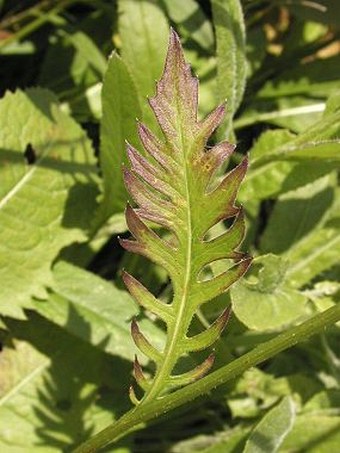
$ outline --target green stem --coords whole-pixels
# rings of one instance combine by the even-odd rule
[[[121,438],[130,432],[142,428],[149,421],[156,418],[205,394],[219,386],[237,377],[248,369],[264,361],[321,331],[340,320],[340,303],[292,328],[272,339],[256,347],[251,351],[198,381],[162,398],[156,399],[145,404],[141,404],[121,417],[118,421],[103,430],[77,448],[73,453],[92,453],[98,451],[103,447]]]

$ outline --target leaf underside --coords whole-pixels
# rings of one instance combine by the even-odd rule
[[[229,308],[205,331],[190,337],[187,331],[198,308],[223,293],[246,272],[252,260],[249,256],[237,250],[243,239],[245,226],[241,207],[235,205],[235,199],[241,182],[247,170],[247,158],[223,177],[221,182],[213,184],[215,173],[233,152],[234,146],[227,142],[222,142],[207,151],[206,144],[209,137],[223,120],[225,109],[224,104],[220,105],[202,121],[197,120],[198,98],[198,79],[192,76],[190,67],[185,61],[179,38],[175,32],[171,31],[169,46],[163,75],[157,85],[156,94],[149,102],[164,136],[162,142],[144,124],[138,123],[138,133],[145,150],[146,158],[130,145],[126,146],[131,168],[124,170],[125,185],[138,207],[127,207],[126,212],[127,225],[134,238],[121,240],[121,244],[126,250],[144,255],[167,271],[173,287],[173,300],[168,304],[160,301],[132,276],[124,272],[123,279],[132,297],[146,309],[158,316],[167,326],[167,339],[163,350],[156,349],[141,332],[136,322],[132,322],[132,336],[137,346],[155,365],[154,376],[146,377],[137,359],[134,365],[134,376],[139,386],[144,392],[143,401],[159,397],[170,390],[198,379],[208,372],[215,358],[211,353],[202,364],[180,375],[174,373],[174,368],[180,358],[192,352],[202,350],[212,345],[220,336],[229,316]],[[208,280],[200,278],[208,264],[223,259],[229,259],[234,264],[221,274]],[[234,219],[228,230],[218,237],[208,240],[207,233],[216,223],[229,218]],[[147,221],[151,221],[166,229],[167,234],[161,236],[148,227]],[[131,399],[136,405],[140,402],[131,387]]]

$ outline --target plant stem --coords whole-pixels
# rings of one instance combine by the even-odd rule
[[[219,386],[235,378],[250,368],[293,346],[330,326],[340,320],[340,303],[292,328],[272,339],[256,347],[251,351],[247,353],[200,380],[162,398],[156,399],[145,404],[141,404],[121,417],[118,421],[106,428],[78,447],[73,453],[92,453],[98,451],[103,447],[121,438],[132,431],[142,428],[147,421],[154,419],[209,392]]]

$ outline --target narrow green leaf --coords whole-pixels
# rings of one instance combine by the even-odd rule
[[[76,241],[85,241],[95,206],[95,199],[97,195],[96,170],[92,147],[84,131],[69,117],[60,110],[54,97],[49,91],[38,89],[32,89],[22,92],[8,93],[0,102],[0,121],[2,125],[0,132],[1,163],[0,218],[2,229],[0,244],[0,275],[3,283],[0,294],[0,310],[2,314],[17,317],[22,317],[21,307],[29,307],[31,295],[43,299],[46,295],[45,287],[52,282],[51,265],[62,248]],[[84,198],[88,200],[84,207]]]
[[[130,71],[137,88],[140,102],[142,107],[143,115],[143,120],[147,122],[150,126],[157,127],[154,117],[149,107],[145,102],[145,97],[153,95],[155,81],[160,77],[166,52],[167,41],[169,26],[165,15],[159,2],[155,0],[119,0],[118,4],[119,18],[118,22],[122,45],[121,50],[122,56]]]
[[[269,411],[251,433],[245,445],[244,453],[273,453],[277,452],[286,437],[293,427],[295,418],[295,405],[290,397],[285,397],[278,405]]]
[[[125,152],[126,144],[126,140],[138,147],[139,141],[137,135],[135,123],[136,118],[141,116],[141,112],[138,100],[137,93],[134,83],[124,62],[115,52],[110,57],[107,70],[104,78],[102,92],[102,117],[100,127],[100,164],[103,176],[103,185],[104,193],[102,203],[97,216],[96,223],[101,224],[112,215],[123,211],[126,203],[127,195],[122,176],[122,164],[127,161]]]
[[[227,101],[228,113],[221,129],[221,135],[228,138],[232,130],[232,120],[242,100],[245,87],[246,75],[246,58],[245,35],[245,28],[243,14],[241,4],[239,0],[212,0],[212,5],[213,19],[216,36],[217,68],[217,97],[218,101]]]

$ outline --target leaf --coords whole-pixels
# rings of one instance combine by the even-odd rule
[[[329,414],[338,410],[340,406],[340,390],[335,388],[333,389],[324,390],[320,392],[315,394],[306,404],[303,409],[304,413],[310,412],[311,413],[322,410],[326,416],[327,411],[328,409]]]
[[[315,276],[337,264],[339,260],[340,245],[339,224],[339,220],[327,223],[324,228],[313,231],[290,250],[289,255],[290,265],[287,274],[293,287],[300,287],[312,280]]]
[[[241,103],[245,89],[246,73],[245,27],[241,4],[239,0],[212,0],[212,9],[216,38],[217,68],[217,100],[222,101],[227,100],[228,110],[228,115],[223,124],[223,136],[228,138],[232,130],[232,119]]]
[[[48,48],[44,59],[39,77],[39,84],[57,93],[63,99],[70,97],[70,94],[81,96],[84,89],[100,81],[105,72],[107,64],[106,60],[99,49],[89,36],[80,30],[64,29],[60,27],[55,38]]]
[[[333,95],[328,101],[326,105],[326,109],[322,118],[286,144],[273,149],[271,152],[253,161],[253,168],[256,169],[269,162],[275,160],[297,160],[304,159],[309,161],[314,159],[324,161],[322,160],[338,163],[340,152],[340,143],[339,139],[340,131],[340,99],[338,95]]]
[[[95,198],[97,194],[96,171],[92,147],[84,131],[69,117],[60,110],[53,95],[46,90],[32,89],[22,92],[9,93],[0,101],[0,119],[2,126],[0,133],[1,161],[0,220],[2,231],[0,243],[0,272],[2,284],[0,296],[0,310],[3,315],[10,315],[14,317],[24,317],[21,308],[31,306],[30,300],[31,296],[43,298],[47,295],[44,288],[52,282],[51,265],[62,248],[76,241],[85,241],[95,206]],[[86,206],[82,201],[87,198]]]
[[[195,435],[189,438],[176,443],[175,448],[172,450],[177,453],[183,452],[184,453],[196,452],[205,453],[232,453],[238,450],[239,445],[243,443],[250,428],[241,427],[235,427],[234,429],[230,428],[220,432],[216,430],[213,434],[201,434]]]
[[[253,268],[253,271],[248,279],[237,283],[231,290],[231,297],[233,310],[238,319],[245,324],[248,328],[261,331],[281,328],[286,325],[295,321],[307,314],[306,306],[307,298],[297,290],[293,289],[287,276],[288,263],[279,257],[274,255],[266,255],[256,258]]]
[[[287,275],[293,287],[300,287],[307,283],[322,272],[338,264],[340,248],[340,237],[339,232],[340,218],[339,214],[340,200],[340,195],[339,190],[335,190],[335,201],[328,215],[327,221],[319,228],[313,230],[290,249],[287,253],[287,259],[289,259],[289,267]]]
[[[178,36],[172,30],[164,72],[157,86],[156,95],[149,100],[164,137],[164,142],[156,138],[146,126],[139,124],[139,135],[148,156],[143,158],[130,144],[127,149],[131,167],[125,170],[125,184],[139,208],[128,207],[126,211],[127,224],[135,240],[121,239],[122,246],[129,251],[142,254],[165,269],[169,275],[172,283],[173,299],[168,305],[158,299],[131,275],[124,273],[123,279],[133,298],[148,310],[154,312],[167,326],[167,338],[163,349],[156,349],[143,334],[136,323],[132,323],[132,335],[135,342],[145,355],[155,362],[156,370],[152,378],[144,378],[137,359],[135,366],[135,379],[146,392],[141,404],[151,399],[159,398],[169,389],[192,382],[205,374],[214,363],[212,354],[199,366],[182,374],[174,374],[176,365],[180,358],[190,352],[205,349],[216,341],[227,322],[229,310],[225,310],[218,319],[205,331],[195,336],[187,337],[189,326],[198,308],[224,292],[245,273],[251,262],[251,258],[237,250],[244,236],[244,223],[241,209],[235,205],[235,198],[247,167],[246,159],[228,173],[218,185],[212,183],[214,174],[235,148],[227,142],[223,142],[209,150],[205,150],[206,141],[223,119],[224,106],[220,105],[203,121],[197,120],[197,107],[198,83],[196,78],[192,77],[189,65],[185,62]],[[227,258],[234,264],[222,274],[208,280],[202,280],[202,271],[209,263]],[[234,218],[232,225],[225,233],[211,240],[207,240],[207,231],[220,221],[228,218]],[[167,235],[159,235],[147,226],[145,220],[150,220],[168,230]],[[135,404],[138,400],[132,389],[131,398]]]
[[[97,215],[96,223],[100,225],[112,215],[123,211],[126,203],[127,195],[122,176],[122,164],[127,161],[125,150],[127,140],[135,146],[138,146],[139,142],[136,131],[135,122],[137,117],[141,116],[141,112],[134,83],[124,62],[115,52],[110,57],[107,71],[104,78],[102,93],[102,117],[100,127],[100,164],[103,176],[104,193],[102,203],[99,211]]]
[[[161,74],[164,59],[166,52],[167,39],[169,27],[166,17],[159,3],[155,0],[119,0],[118,5],[119,19],[118,24],[122,44],[121,53],[123,59],[130,71],[133,79],[136,85],[143,113],[143,120],[154,127],[157,125],[149,107],[144,101],[146,96],[152,95],[154,91],[154,84]]]
[[[129,367],[122,361],[117,359],[113,360],[63,331],[37,315],[29,314],[28,321],[5,320],[7,327],[13,334],[15,339],[9,338],[10,345],[5,345],[0,355],[1,376],[0,381],[0,449],[9,453],[50,452],[70,451],[74,445],[87,438],[95,431],[101,429],[115,418],[115,414],[126,407],[127,399],[117,391],[114,396],[110,391],[119,385],[119,380],[127,379]],[[104,395],[100,386],[105,386],[109,395],[110,413],[105,408],[109,401],[103,401]],[[91,327],[79,318],[84,330],[88,332]]]
[[[295,407],[291,397],[284,397],[281,402],[267,413],[251,433],[245,445],[244,453],[275,453],[280,447],[287,435],[291,430],[293,426],[295,418]]]
[[[308,453],[325,453],[335,451],[337,451],[340,440],[340,416],[331,416],[321,413],[317,414],[308,414],[297,417],[294,427],[285,440],[280,451],[287,453],[293,450],[302,451],[308,451]]]
[[[107,66],[105,57],[103,55],[96,45],[88,35],[80,31],[75,31],[67,34],[67,36],[70,41],[81,55],[99,75],[104,75]]]
[[[268,99],[276,97],[286,96],[303,95],[313,97],[316,99],[324,98],[328,98],[331,94],[335,93],[339,90],[338,79],[337,75],[340,69],[340,58],[337,54],[336,56],[324,59],[314,59],[310,62],[296,66],[285,71],[273,80],[268,80],[262,89],[257,94],[257,98],[264,98]]]
[[[130,337],[130,327],[131,319],[138,314],[139,308],[126,291],[119,290],[111,283],[85,270],[61,261],[54,266],[53,271],[54,282],[53,291],[47,301],[35,301],[34,306],[38,312],[73,335],[107,352],[121,357],[128,360],[133,360],[136,349]],[[143,320],[141,324],[147,333],[160,348],[163,343],[163,336],[161,331],[148,320]],[[92,327],[89,332],[83,328],[84,323]]]
[[[194,0],[187,0],[184,2],[181,0],[163,0],[167,10],[167,12],[171,19],[175,22],[181,33],[181,35],[196,42],[204,49],[210,51],[212,50],[214,43],[214,37],[211,24],[198,2]]]
[[[276,376],[271,368],[267,373],[257,368],[248,369],[237,382],[231,393],[228,394],[228,405],[232,413],[232,418],[247,418],[250,420],[263,415],[264,411],[275,404],[283,397],[294,394],[294,401],[299,408],[302,404],[323,387],[317,377],[313,375],[307,369],[297,370],[298,366],[293,357],[290,363],[290,371],[283,376]]]
[[[289,144],[297,137],[285,130],[274,130],[263,133],[250,151],[252,162],[259,162],[262,164],[251,166],[248,176],[240,191],[240,200],[245,203],[249,200],[271,198],[278,195],[298,188],[312,182],[317,179],[334,170],[334,163],[327,160],[329,159],[314,159],[309,153],[314,151],[318,152],[318,146],[312,145],[301,145],[290,148],[291,152],[301,153],[304,157],[295,159],[294,157],[280,161],[276,161],[275,153],[277,149],[289,148]]]
[[[298,242],[314,230],[318,229],[325,221],[325,217],[334,199],[334,187],[336,183],[336,175],[329,175],[296,190],[285,194],[278,198],[266,228],[261,238],[261,249],[262,253],[267,253],[271,252],[277,254],[287,251],[289,257],[288,249]]]

